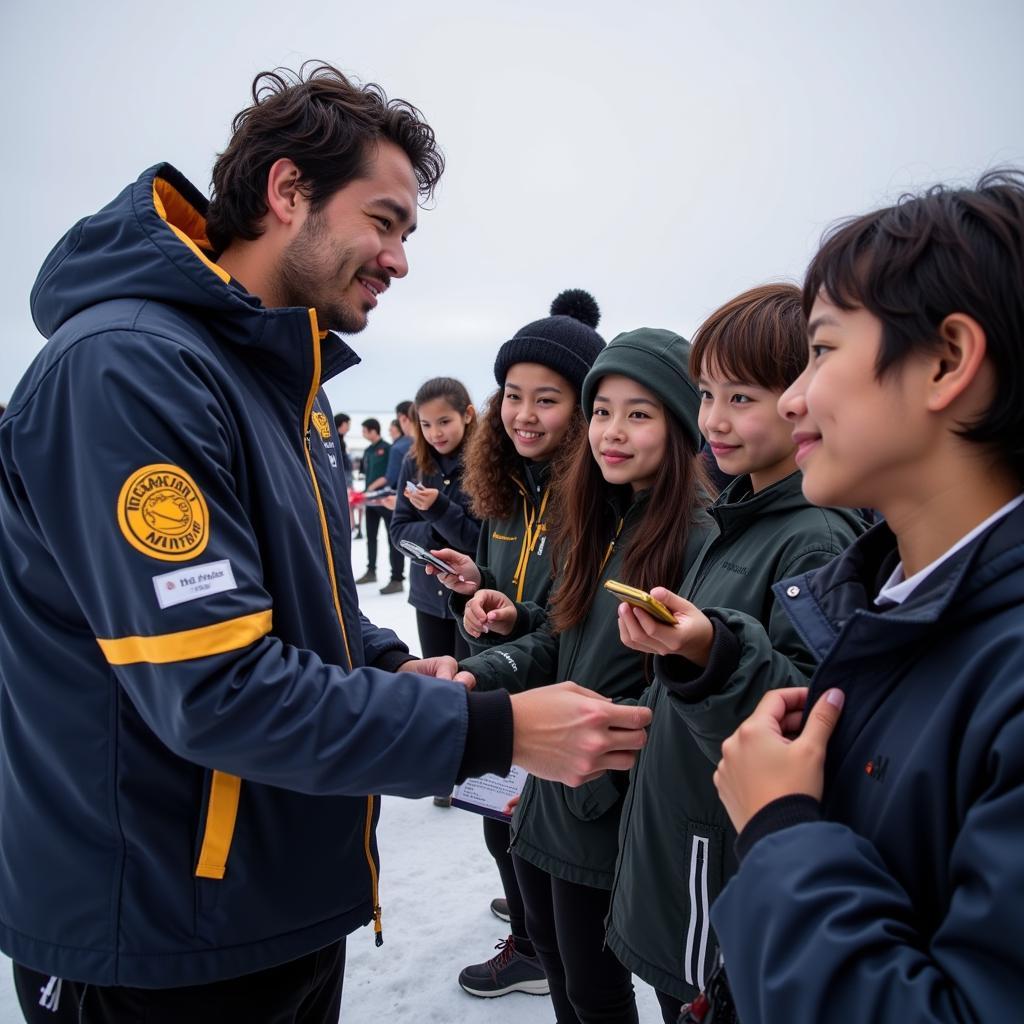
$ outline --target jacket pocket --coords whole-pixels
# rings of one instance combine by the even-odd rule
[[[686,840],[682,853],[682,871],[688,908],[687,923],[682,939],[682,977],[689,984],[702,991],[717,958],[717,942],[711,930],[709,908],[722,887],[724,829],[700,823],[687,823]]]
[[[597,779],[574,788],[563,785],[562,789],[566,804],[571,813],[581,821],[593,821],[603,816],[617,804],[623,795],[612,775],[621,775],[629,779],[625,772],[616,773],[608,772]]]

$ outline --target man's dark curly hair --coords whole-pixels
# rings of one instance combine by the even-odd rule
[[[269,170],[276,160],[289,157],[301,171],[299,186],[316,212],[341,188],[365,174],[372,146],[381,140],[393,142],[403,150],[412,164],[422,200],[431,197],[444,169],[444,158],[433,133],[418,109],[401,99],[389,99],[377,84],[356,85],[329,63],[305,62],[297,72],[282,68],[258,73],[252,84],[253,104],[237,114],[232,123],[232,137],[225,151],[219,155],[212,172],[211,200],[207,217],[207,235],[214,250],[221,253],[234,239],[255,240],[261,233],[259,222],[267,212],[266,189]]]

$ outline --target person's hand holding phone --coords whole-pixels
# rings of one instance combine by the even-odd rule
[[[480,590],[467,603],[464,613],[464,628],[471,636],[478,637],[485,633],[492,633],[506,637],[514,628],[518,615],[515,605],[503,592],[492,590]]]
[[[675,625],[662,624],[646,612],[623,602],[618,607],[618,622],[620,638],[624,645],[642,653],[683,656],[700,667],[707,665],[714,635],[712,623],[697,606],[664,587],[655,587],[649,594],[666,606],[676,619]]]
[[[471,557],[453,549],[437,549],[430,552],[456,570],[456,574],[447,574],[432,566],[426,564],[425,569],[426,575],[435,575],[446,588],[462,595],[470,595],[478,590],[482,579],[479,569]]]
[[[431,488],[422,486],[415,488],[407,487],[405,491],[405,497],[413,507],[420,511],[427,511],[436,501],[440,491],[436,488]]]

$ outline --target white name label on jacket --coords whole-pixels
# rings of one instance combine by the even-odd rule
[[[229,560],[220,560],[153,577],[153,582],[159,606],[163,609],[213,594],[237,588]]]

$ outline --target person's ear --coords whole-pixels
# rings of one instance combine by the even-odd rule
[[[267,200],[268,214],[283,225],[291,226],[300,215],[304,215],[305,197],[299,188],[301,174],[296,164],[288,158],[281,158],[274,162],[268,171],[267,186]]]
[[[940,348],[931,356],[932,374],[929,382],[928,409],[936,412],[945,410],[965,393],[978,378],[987,353],[987,340],[984,329],[972,316],[960,313],[953,313],[946,317],[939,326]]]
[[[473,405],[469,404],[464,415],[464,421],[467,426],[476,418],[476,411]]]

